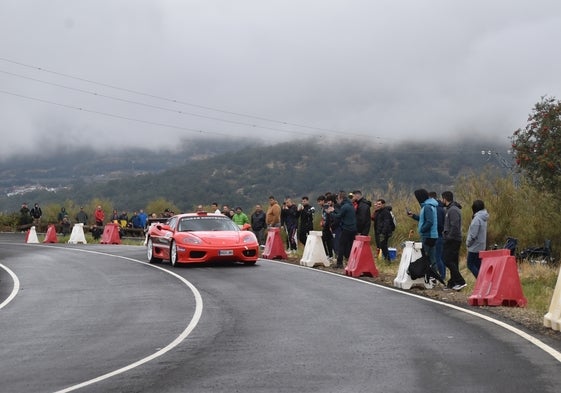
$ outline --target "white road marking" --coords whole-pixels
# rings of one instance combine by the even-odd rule
[[[550,355],[559,362],[561,362],[561,352],[560,352],[533,336],[515,327],[491,317],[478,313],[478,312],[467,309],[451,304],[402,290],[363,280],[353,277],[301,265],[295,265],[281,261],[269,260],[265,260],[267,261],[280,264],[288,265],[299,268],[308,269],[319,272],[353,280],[369,285],[394,292],[437,304],[465,313],[487,321],[497,325],[521,337]]]
[[[203,303],[201,295],[194,285],[182,277],[175,273],[160,267],[136,259],[90,250],[85,250],[77,248],[65,248],[67,247],[40,245],[34,244],[33,247],[46,247],[89,253],[118,258],[152,267],[160,270],[173,276],[181,281],[190,289],[194,296],[195,300],[195,312],[190,322],[182,333],[174,340],[165,347],[150,355],[131,364],[89,380],[70,386],[54,393],[61,393],[70,392],[99,382],[128,371],[153,360],[163,355],[178,345],[187,338],[197,325],[202,315],[203,309]],[[14,283],[17,283],[17,288],[19,291],[19,281],[15,275],[8,269],[2,265],[0,265],[8,271],[14,279]],[[12,299],[15,295],[16,290],[10,296],[2,305]],[[14,284],[14,289],[16,288],[16,284]]]
[[[1,264],[0,263],[0,268],[4,269],[7,273],[9,273],[12,278],[14,284],[13,285],[12,291],[5,301],[0,304],[0,309],[1,309],[11,302],[19,291],[20,287],[20,282],[16,274],[11,270],[7,267]]]

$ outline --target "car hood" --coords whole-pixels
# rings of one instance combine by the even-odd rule
[[[196,236],[202,240],[205,244],[214,245],[219,245],[238,244],[241,242],[244,235],[247,236],[247,233],[240,232],[234,231],[210,231],[206,232],[194,232],[190,234]]]

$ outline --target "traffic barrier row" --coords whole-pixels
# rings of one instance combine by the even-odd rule
[[[121,244],[119,233],[119,226],[116,224],[105,224],[104,231],[100,243],[105,244]],[[83,228],[84,223],[76,223],[74,225],[68,241],[69,244],[79,244],[77,243],[87,244]],[[58,243],[58,239],[56,231],[56,227],[54,224],[50,224],[47,229],[43,243]],[[28,230],[25,237],[25,243],[39,243],[39,241],[35,226],[31,226]]]

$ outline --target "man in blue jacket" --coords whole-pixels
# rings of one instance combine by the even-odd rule
[[[337,254],[337,261],[336,268],[343,268],[343,257],[348,260],[357,231],[357,226],[356,213],[352,203],[348,198],[346,191],[339,191],[337,198],[337,202],[340,207],[336,210],[333,206],[327,209],[327,212],[332,214],[333,217],[339,220],[342,231],[340,236],[339,247],[339,251]]]
[[[434,198],[430,198],[427,190],[423,189],[414,190],[414,194],[421,207],[419,215],[408,212],[409,216],[418,221],[418,232],[421,238],[423,251],[429,258],[431,266],[435,272],[439,271],[436,261],[436,252],[435,247],[438,237],[438,230],[437,209],[438,203]]]

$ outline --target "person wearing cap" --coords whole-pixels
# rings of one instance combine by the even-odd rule
[[[75,218],[77,223],[81,223],[85,225],[87,225],[88,220],[88,216],[86,212],[84,211],[84,207],[80,207],[80,209]]]

